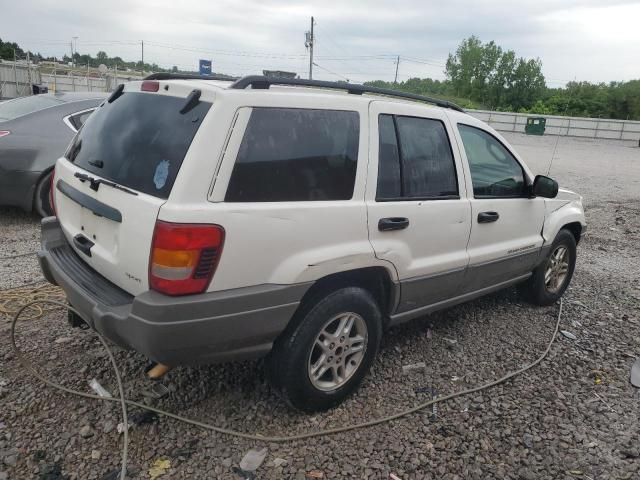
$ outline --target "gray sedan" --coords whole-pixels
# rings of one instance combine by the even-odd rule
[[[79,92],[69,93],[46,94],[19,98],[0,103],[0,205],[17,206],[27,211],[35,211],[42,216],[52,215],[49,197],[51,174],[56,159],[63,154],[71,139],[90,114],[107,97],[106,93]]]

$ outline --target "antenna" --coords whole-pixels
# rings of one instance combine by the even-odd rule
[[[546,175],[549,176],[555,157],[561,133],[559,130],[556,140]],[[567,103],[564,110],[562,116],[566,116],[573,93],[572,91],[567,99]],[[567,137],[569,134],[569,130],[570,120],[568,120],[567,127]],[[576,78],[574,75],[574,83],[576,82]]]

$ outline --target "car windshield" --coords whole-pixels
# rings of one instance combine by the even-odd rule
[[[62,104],[64,102],[52,95],[38,95],[34,96],[23,97],[0,103],[0,121],[7,121],[50,107]]]

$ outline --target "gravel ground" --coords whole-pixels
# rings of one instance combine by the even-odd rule
[[[629,372],[635,356],[640,356],[640,205],[638,193],[640,149],[614,143],[605,144],[562,138],[550,173],[563,184],[586,195],[589,233],[579,246],[577,271],[566,296],[561,328],[576,334],[576,341],[559,335],[546,360],[536,368],[499,387],[438,405],[435,414],[431,409],[381,426],[333,436],[281,444],[257,442],[219,435],[163,418],[133,428],[130,437],[130,464],[138,472],[134,478],[150,478],[149,469],[157,459],[170,461],[163,478],[242,478],[233,472],[248,449],[268,447],[267,458],[255,474],[258,479],[304,478],[315,469],[326,478],[388,478],[391,472],[400,478],[477,479],[497,478],[640,479],[640,392],[629,384]],[[434,314],[387,333],[378,358],[359,392],[337,409],[310,417],[288,410],[265,382],[261,361],[199,368],[177,368],[163,380],[171,394],[153,404],[182,415],[249,433],[287,435],[359,422],[389,414],[429,399],[433,391],[441,395],[493,380],[534,360],[544,350],[553,330],[558,307],[536,308],[523,303],[513,288],[476,301]],[[9,320],[0,316],[0,480],[42,478],[40,473],[57,463],[65,474],[77,479],[98,479],[118,467],[122,439],[114,427],[120,422],[118,405],[93,402],[57,393],[26,376],[9,348]],[[72,388],[90,392],[88,383],[93,377],[115,394],[115,379],[104,351],[92,333],[69,328],[61,312],[52,312],[37,320],[26,320],[18,327],[19,344],[48,376]],[[37,247],[37,220],[16,210],[0,210],[0,257],[28,252]],[[135,353],[116,350],[128,398],[140,399],[151,384],[141,375],[146,360]],[[555,139],[515,135],[509,137],[537,173],[546,171]],[[0,288],[14,287],[40,278],[35,258],[28,256],[0,262]],[[427,367],[404,376],[401,366],[423,361]]]

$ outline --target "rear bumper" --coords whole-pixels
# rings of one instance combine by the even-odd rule
[[[284,330],[310,284],[286,285],[265,285],[180,297],[170,297],[151,291],[133,297],[95,272],[69,247],[56,217],[49,217],[42,220],[42,250],[37,254],[43,273],[49,282],[59,285],[65,292],[69,302],[89,325],[105,337],[124,348],[133,349],[158,362],[173,366],[185,364],[198,364],[257,358],[270,352],[274,339]]]

